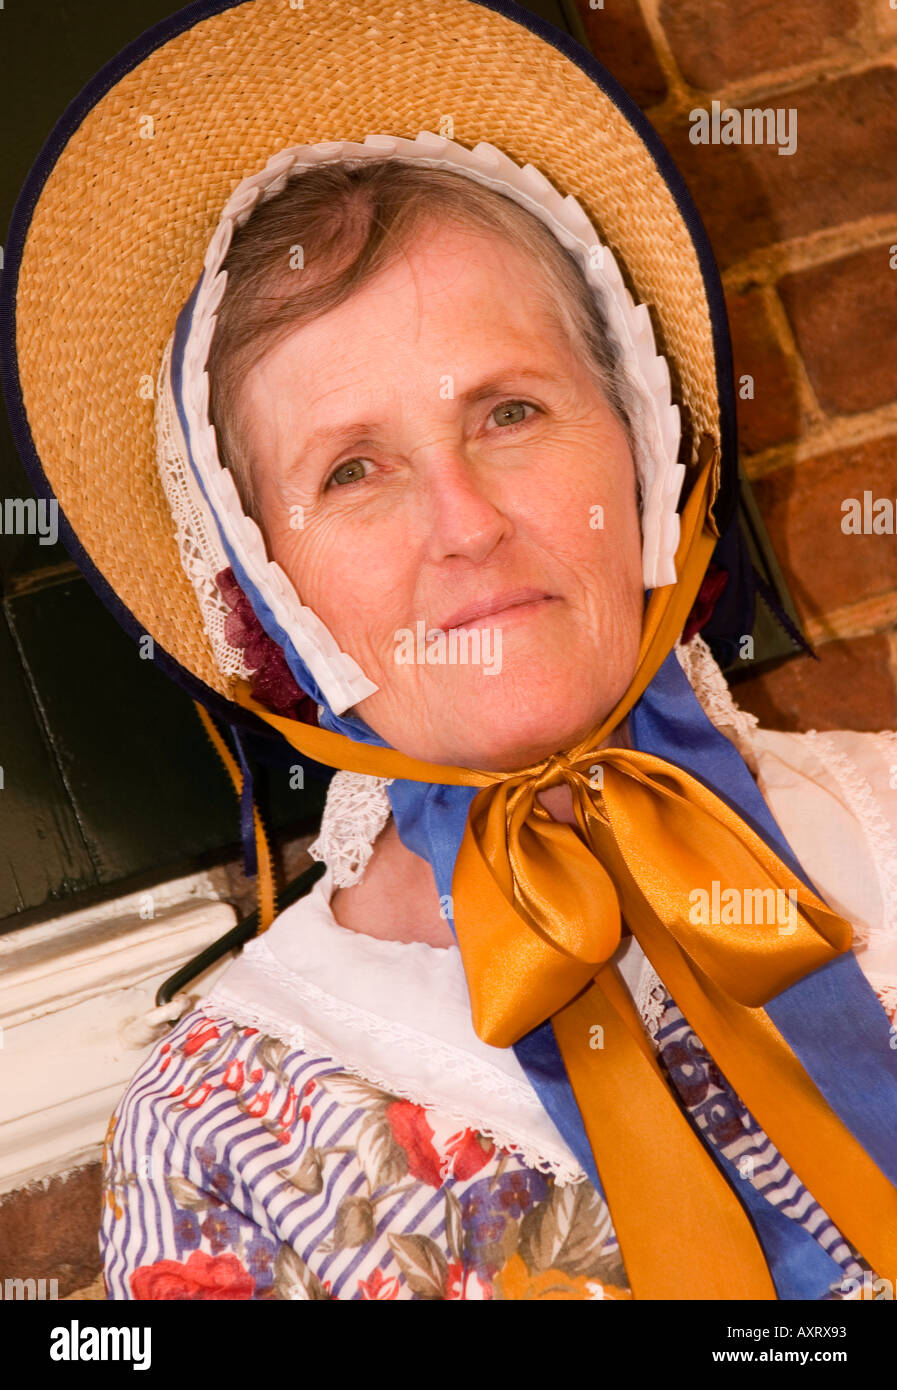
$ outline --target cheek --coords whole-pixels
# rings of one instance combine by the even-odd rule
[[[531,493],[529,507],[518,515],[521,523],[563,562],[580,567],[582,574],[614,586],[641,587],[641,532],[633,466],[627,453],[600,468],[583,467],[582,460],[588,453],[578,452],[567,469],[562,459],[554,458],[550,472],[546,469],[538,489]]]
[[[387,544],[377,528],[347,527],[345,517],[313,517],[299,530],[282,524],[276,529],[268,528],[273,557],[292,581],[301,601],[319,617],[342,648],[354,651],[365,643],[363,639],[381,624],[401,591],[400,557],[403,549],[392,541]]]

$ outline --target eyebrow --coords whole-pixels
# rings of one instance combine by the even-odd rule
[[[309,455],[324,448],[337,449],[348,446],[352,441],[367,443],[380,429],[380,424],[367,418],[341,424],[321,426],[311,432],[303,442],[300,451],[293,457],[289,471],[299,467]],[[547,383],[557,386],[565,385],[569,378],[542,368],[512,367],[505,368],[458,394],[454,399],[467,406],[511,388],[512,384],[527,380]]]

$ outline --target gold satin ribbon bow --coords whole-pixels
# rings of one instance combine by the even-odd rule
[[[488,1044],[507,1047],[550,1018],[606,1196],[635,1299],[776,1299],[774,1285],[750,1220],[734,1191],[676,1102],[612,958],[625,921],[704,1046],[795,1173],[873,1268],[893,1280],[897,1274],[897,1191],[830,1107],[764,1010],[763,1003],[851,947],[851,927],[799,881],[757,834],[704,785],[665,759],[627,748],[601,747],[644,691],[681,633],[716,542],[709,511],[719,451],[712,451],[682,511],[676,584],[654,591],[647,607],[635,677],[617,707],[577,747],[510,774],[429,763],[272,714],[252,699],[247,682],[238,684],[236,699],[282,733],[291,745],[320,763],[379,776],[482,788],[472,802],[452,881],[454,925],[468,983],[475,1031]],[[704,925],[694,921],[694,891],[712,894],[736,888],[742,903],[765,907],[756,925]],[[554,820],[536,798],[539,791],[562,782],[571,788],[577,828]],[[765,908],[786,898],[790,909],[785,923]]]

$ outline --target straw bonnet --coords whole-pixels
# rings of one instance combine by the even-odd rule
[[[30,174],[13,215],[3,293],[6,388],[15,438],[38,495],[59,500],[61,538],[100,596],[134,638],[152,636],[155,660],[196,698],[235,726],[258,727],[253,715],[233,701],[234,682],[246,673],[220,638],[220,623],[191,567],[175,496],[157,459],[159,370],[179,312],[204,273],[218,268],[231,228],[249,216],[255,197],[272,195],[299,161],[388,153],[460,167],[529,204],[570,245],[600,242],[607,252],[599,271],[628,322],[617,333],[658,402],[657,437],[671,455],[661,487],[667,512],[675,513],[684,475],[697,464],[702,437],[720,451],[713,516],[718,533],[733,519],[737,489],[728,336],[718,271],[682,178],[647,121],[605,70],[572,41],[514,5],[490,8],[473,0],[445,0],[437,9],[376,0],[349,6],[326,0],[295,9],[279,0],[253,0],[239,5],[194,5],[144,34],[101,71],[66,111]],[[306,654],[317,646],[319,685],[348,677],[343,704],[372,688],[304,609]],[[658,519],[654,562],[645,579],[668,584],[676,535]]]
[[[13,215],[0,308],[6,386],[14,434],[38,496],[59,501],[60,535],[98,592],[133,637],[152,636],[156,662],[232,726],[279,733],[289,746],[334,767],[390,779],[387,793],[400,839],[430,863],[440,900],[449,901],[478,1037],[498,1047],[513,1046],[542,1102],[611,1209],[635,1297],[776,1298],[798,1269],[802,1293],[831,1287],[815,1238],[792,1223],[783,1240],[762,1193],[725,1166],[712,1137],[687,1122],[645,1041],[636,1010],[610,965],[625,921],[727,1081],[840,1230],[875,1267],[890,1274],[897,1259],[896,1062],[884,1012],[850,951],[851,927],[816,895],[737,751],[704,715],[671,649],[684,629],[707,628],[711,555],[731,577],[741,565],[732,373],[724,303],[713,255],[678,170],[632,101],[586,52],[522,10],[465,0],[397,7],[393,0],[220,3],[192,6],[141,37],[100,73],[65,114],[31,172]],[[227,276],[221,270],[231,236],[257,205],[316,162],[387,157],[457,169],[528,207],[574,255],[605,309],[636,404],[646,606],[635,675],[621,700],[579,744],[512,773],[427,764],[388,747],[350,708],[373,688],[273,561],[217,454],[205,365]],[[219,582],[228,569],[304,694],[317,702],[317,721],[280,717],[246,696],[240,652],[230,647]],[[722,932],[689,914],[690,892],[711,878],[761,895],[786,889],[801,909],[787,935],[765,921]],[[571,790],[579,833],[551,818],[536,798],[561,782]],[[589,1037],[596,1021],[608,1038],[607,1065],[597,1065]],[[631,747],[606,742],[626,715]],[[726,620],[749,632],[736,603]]]

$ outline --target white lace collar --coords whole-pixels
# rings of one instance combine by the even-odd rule
[[[553,1172],[559,1182],[583,1181],[585,1174],[545,1110],[511,1048],[495,1048],[481,1041],[473,1030],[466,982],[458,946],[442,947],[382,940],[344,928],[333,916],[329,903],[336,884],[329,868],[308,895],[282,913],[264,935],[250,942],[201,1003],[201,1007],[222,1011],[239,1023],[258,1027],[294,1047],[332,1057],[350,1071],[416,1104],[426,1105],[485,1134],[503,1146],[516,1147],[530,1166]],[[636,992],[647,963],[633,938],[626,938],[615,958],[629,986]]]

